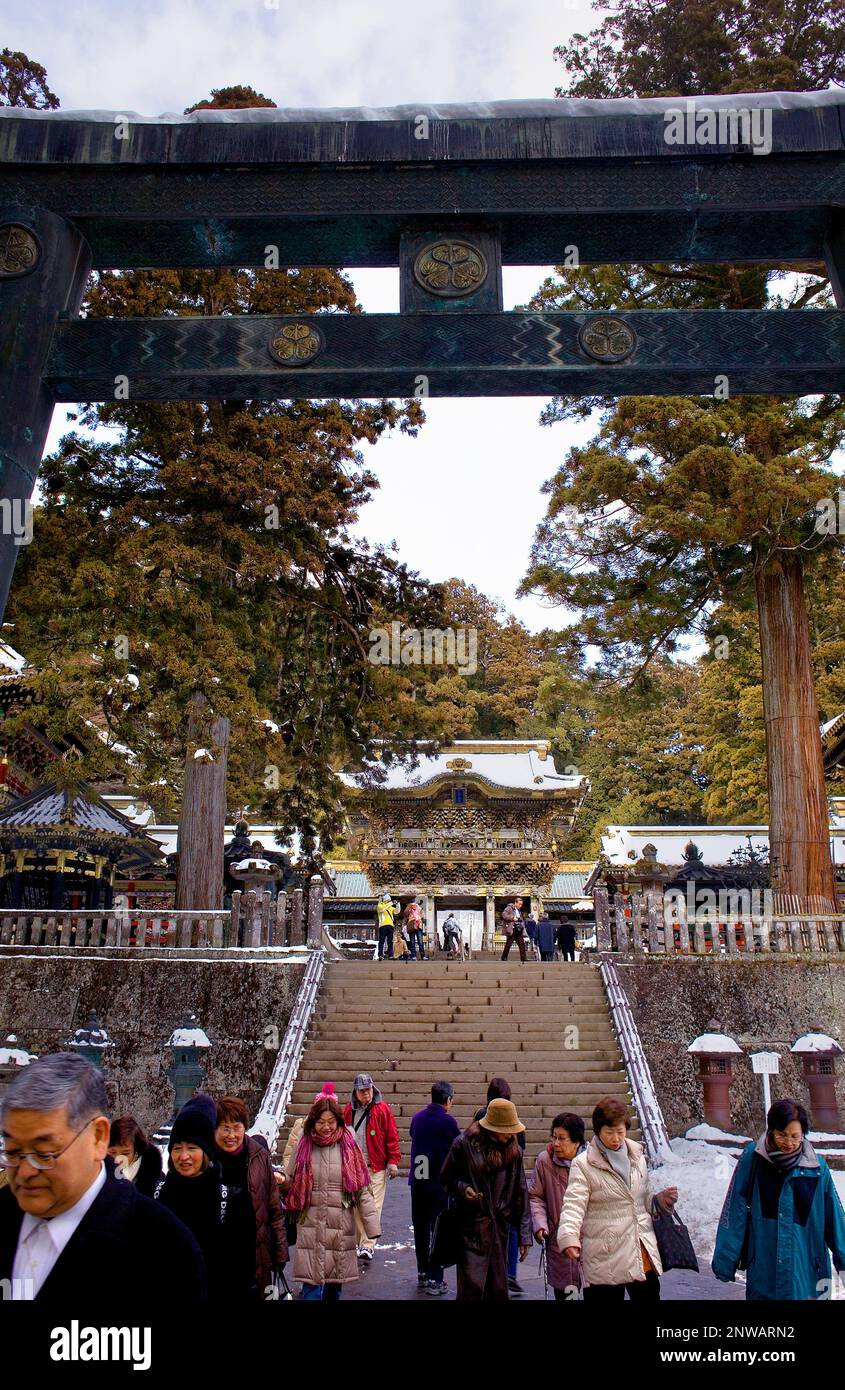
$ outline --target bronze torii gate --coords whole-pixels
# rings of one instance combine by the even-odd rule
[[[54,403],[121,398],[144,400],[345,396],[710,393],[718,376],[728,377],[730,393],[805,393],[845,390],[845,92],[838,91],[635,101],[558,100],[370,111],[198,111],[187,117],[140,118],[119,113],[0,110],[0,497],[19,505],[32,494]],[[826,260],[839,309],[808,312],[502,313],[501,264],[561,264],[574,254],[580,263],[757,261],[782,263]],[[75,318],[90,268],[400,266],[401,314],[93,320]],[[18,547],[5,517],[0,543],[0,615],[5,606]]]
[[[187,117],[141,118],[120,113],[0,110],[0,616],[4,610],[20,538],[9,519],[31,497],[56,401],[274,399],[330,396],[708,394],[726,377],[731,394],[845,391],[845,91],[605,102],[562,100],[370,111],[198,111]],[[502,265],[650,262],[826,263],[838,307],[828,311],[502,313]],[[86,320],[76,318],[90,269],[305,266],[400,266],[400,314]],[[827,833],[822,796],[813,814],[813,836],[821,846]]]

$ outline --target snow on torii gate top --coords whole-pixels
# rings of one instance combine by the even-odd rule
[[[405,396],[703,394],[729,378],[731,393],[804,394],[845,389],[845,91],[682,98],[547,101],[315,110],[262,108],[146,118],[120,112],[0,110],[0,417],[0,502],[31,497],[54,402],[115,400],[118,387],[135,401]],[[502,264],[574,264],[582,264],[750,262],[782,265],[825,261],[840,310],[503,313]],[[75,319],[89,270],[312,266],[399,266],[401,314]],[[0,535],[0,611],[18,549],[12,533]]]
[[[266,241],[277,243],[281,265],[398,265],[402,229],[482,216],[496,231],[503,264],[560,264],[567,245],[577,245],[581,262],[628,262],[640,259],[707,260],[822,259],[834,209],[844,205],[841,158],[845,149],[845,90],[645,99],[571,99],[367,107],[213,110],[149,117],[126,112],[0,109],[0,202],[27,200],[67,217],[84,232],[96,268],[264,265]],[[747,111],[767,123],[771,154],[754,156],[747,123],[731,123],[729,114]],[[688,144],[669,143],[667,122],[672,112],[684,112]],[[713,131],[696,124],[715,115]]]

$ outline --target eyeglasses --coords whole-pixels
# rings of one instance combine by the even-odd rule
[[[220,1132],[225,1135],[231,1135],[236,1136],[244,1132],[245,1132],[245,1126],[241,1123],[228,1125],[223,1124],[218,1127]]]
[[[63,1149],[55,1153],[40,1153],[29,1151],[9,1151],[4,1147],[0,1152],[0,1168],[18,1168],[25,1158],[31,1167],[40,1171],[46,1171],[52,1169],[58,1160],[76,1141],[85,1130],[99,1117],[94,1116],[74,1136]]]

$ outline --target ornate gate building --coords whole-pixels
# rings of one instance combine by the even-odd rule
[[[397,764],[343,776],[352,796],[348,822],[348,860],[327,865],[337,883],[338,897],[326,905],[339,922],[371,922],[376,896],[385,889],[404,905],[415,895],[423,906],[428,933],[452,910],[460,917],[475,948],[491,947],[496,921],[507,900],[520,893],[536,913],[552,892],[562,869],[567,839],[588,786],[585,776],[558,773],[547,740],[475,740],[457,742],[435,754],[421,756],[414,771]]]

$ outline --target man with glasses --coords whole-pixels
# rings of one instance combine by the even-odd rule
[[[59,1053],[46,1056],[27,1067],[12,1081],[0,1105],[0,1165],[6,1170],[8,1185],[0,1191],[0,1294],[15,1300],[31,1299],[89,1311],[130,1272],[135,1288],[153,1288],[165,1275],[190,1303],[206,1298],[205,1267],[195,1239],[168,1210],[138,1193],[135,1184],[117,1179],[111,1160],[106,1163],[110,1132],[103,1074],[77,1054]]]

